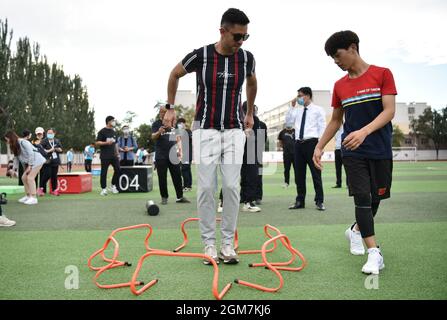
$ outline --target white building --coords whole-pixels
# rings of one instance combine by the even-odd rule
[[[190,90],[178,90],[175,99],[175,104],[177,105],[181,105],[184,107],[191,107],[195,108],[196,104],[196,93]]]

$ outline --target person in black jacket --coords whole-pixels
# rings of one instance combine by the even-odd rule
[[[52,195],[59,196],[59,190],[57,177],[60,163],[61,165],[60,155],[63,151],[61,142],[55,138],[56,131],[53,129],[48,129],[46,138],[42,140],[41,145],[44,150],[45,150],[50,161],[44,165],[43,173],[43,177],[41,177],[40,186],[41,191],[45,192],[46,187],[48,180],[52,179],[51,180],[52,191],[50,192]]]
[[[268,129],[266,124],[263,121],[259,120],[259,126],[257,139],[262,139],[258,145],[258,141],[257,143],[258,157],[257,161],[258,169],[258,177],[256,191],[256,198],[255,205],[262,205],[263,193],[263,152],[268,150],[266,149],[268,137],[267,133]],[[255,105],[255,117],[257,117],[258,109]]]
[[[240,202],[244,204],[242,211],[249,212],[259,212],[262,210],[254,204],[258,196],[259,172],[259,162],[262,157],[262,149],[258,147],[258,140],[262,134],[260,130],[260,119],[254,114],[254,124],[252,130],[248,129],[245,129],[247,137],[245,145],[245,149],[243,157],[243,161],[241,169],[241,179]],[[247,102],[243,102],[242,110],[245,115],[247,111]],[[265,143],[264,136],[263,138]]]
[[[192,187],[192,174],[191,170],[192,156],[192,131],[188,127],[184,118],[180,118],[177,122],[178,134],[181,140],[182,149],[181,156],[181,171],[183,182],[183,191],[187,192],[191,191]]]

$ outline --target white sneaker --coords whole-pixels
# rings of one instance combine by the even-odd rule
[[[209,256],[218,264],[219,264],[219,259],[217,255],[217,250],[215,245],[207,245],[205,248],[204,253]],[[205,259],[204,258],[203,263],[206,265],[210,265],[212,264],[209,260]]]
[[[379,248],[370,248],[372,249],[368,249],[368,259],[366,263],[362,268],[362,272],[366,274],[371,274],[378,275],[380,270],[384,269],[385,266],[383,257]]]
[[[350,244],[350,250],[351,254],[356,255],[364,255],[365,253],[365,249],[363,244],[363,240],[361,234],[361,233],[351,229],[351,227],[349,227],[345,232],[346,239],[347,239]]]
[[[219,253],[219,259],[223,261],[223,263],[228,264],[235,264],[239,263],[239,258],[234,249],[233,245],[231,244],[222,244],[221,249]]]
[[[247,212],[260,212],[261,210],[262,209],[256,206],[251,203],[247,202],[248,203],[245,203],[242,209],[242,211]]]
[[[24,204],[29,205],[34,205],[38,204],[38,202],[37,198],[31,197],[29,197],[24,203]]]
[[[9,220],[6,216],[2,215],[1,217],[0,215],[0,227],[10,227],[15,225],[16,223],[15,221]]]
[[[107,189],[102,189],[101,193],[99,194],[102,196],[107,196],[108,194],[108,193]]]
[[[115,185],[112,185],[111,188],[111,192],[114,194],[118,194],[119,192]]]
[[[223,208],[222,203],[219,203],[219,205],[217,209],[217,213],[222,213],[223,212]]]
[[[18,200],[19,203],[25,203],[29,198],[27,195],[23,197]]]

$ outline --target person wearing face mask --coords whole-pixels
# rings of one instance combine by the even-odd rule
[[[323,188],[321,176],[321,171],[316,169],[315,165],[312,159],[315,148],[326,127],[325,113],[323,108],[312,103],[312,90],[308,87],[303,87],[298,90],[298,94],[296,101],[299,106],[294,108],[292,101],[292,106],[286,114],[286,123],[294,123],[295,129],[295,155],[294,160],[295,164],[296,176],[297,196],[294,205],[290,206],[289,209],[301,209],[305,208],[306,187],[306,176],[307,166],[309,166],[311,173],[315,192],[315,196],[314,200],[318,211],[325,211]]]
[[[54,129],[48,129],[46,138],[42,140],[41,145],[47,154],[50,161],[44,165],[43,171],[40,183],[39,194],[41,196],[45,194],[47,182],[51,179],[52,192],[50,192],[52,195],[59,196],[59,192],[58,183],[57,177],[60,164],[61,164],[60,155],[63,151],[62,146],[59,140],[54,137],[56,133]]]
[[[115,194],[119,193],[116,186],[118,182],[118,177],[120,169],[119,157],[119,153],[117,143],[117,135],[115,130],[116,122],[114,116],[107,116],[105,122],[106,122],[106,126],[98,132],[96,140],[96,145],[100,147],[101,173],[100,183],[102,190],[100,194],[105,197],[108,193],[107,188],[107,172],[110,165],[112,165],[114,171],[112,179],[111,193]]]
[[[191,191],[192,187],[192,175],[191,171],[192,153],[192,131],[187,127],[185,118],[180,118],[177,123],[178,133],[179,138],[180,136],[182,147],[181,170],[183,182],[183,191],[187,192]]]
[[[285,124],[285,128],[279,133],[278,138],[279,143],[281,148],[283,152],[284,174],[284,188],[288,188],[290,183],[290,171],[292,164],[293,166],[294,176],[296,180],[296,170],[294,161],[295,153],[295,129],[293,128],[294,124],[290,122]]]
[[[135,150],[139,149],[134,137],[130,133],[129,126],[125,125],[122,128],[123,135],[118,138],[118,145],[120,153],[120,166],[133,166],[135,158]]]

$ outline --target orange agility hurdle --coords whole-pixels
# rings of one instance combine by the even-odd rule
[[[285,234],[280,234],[264,242],[262,247],[261,252],[263,263],[253,264],[248,265],[251,267],[265,267],[270,270],[278,277],[279,281],[279,285],[274,288],[270,288],[242,280],[236,279],[235,283],[252,288],[266,292],[276,292],[282,288],[284,284],[284,280],[279,270],[292,271],[296,272],[300,271],[305,267],[307,263],[303,255],[291,245],[289,238]],[[274,243],[278,240],[280,240],[282,244],[287,248],[292,255],[292,259],[287,262],[277,263],[270,263],[267,259],[267,246],[272,243]],[[295,261],[297,255],[300,258],[302,262],[301,266],[296,268],[286,267]],[[268,228],[266,225],[266,229]]]
[[[153,231],[151,225],[147,224],[136,225],[127,227],[119,228],[113,231],[109,236],[105,242],[102,248],[98,250],[91,255],[88,260],[88,267],[92,270],[97,272],[93,280],[96,286],[100,288],[107,289],[120,288],[129,286],[132,284],[129,282],[116,284],[106,285],[100,284],[98,281],[99,276],[106,271],[117,267],[126,266],[131,266],[131,263],[117,260],[119,255],[119,244],[115,237],[116,234],[123,231],[131,230],[135,229],[148,228],[149,230],[144,242],[146,250],[151,251],[155,250],[149,247],[149,239],[151,236]],[[107,262],[107,264],[101,267],[96,267],[92,265],[92,260],[100,254],[104,262]],[[113,257],[111,259],[106,257],[104,252],[108,247],[111,241],[114,245]],[[136,285],[141,285],[144,283],[136,283]]]
[[[174,252],[178,252],[182,250],[189,242],[188,235],[185,227],[187,223],[194,221],[200,221],[200,218],[186,218],[181,224],[181,231],[183,235],[183,240],[182,244],[172,251]],[[236,229],[235,233],[234,246],[235,250],[237,250],[238,246],[238,233]],[[216,222],[221,222],[222,219],[220,218],[216,218]]]
[[[232,285],[231,283],[227,284],[219,294],[218,288],[219,270],[216,262],[212,258],[207,255],[203,254],[191,253],[169,252],[165,251],[150,251],[143,255],[140,259],[137,266],[132,278],[130,285],[131,290],[134,295],[140,295],[147,290],[153,286],[159,281],[157,279],[152,280],[137,291],[136,286],[142,283],[142,282],[137,281],[138,276],[143,264],[145,259],[151,256],[161,256],[184,257],[188,257],[206,259],[211,262],[214,272],[212,287],[212,292],[214,296],[217,300],[221,300],[231,287]]]
[[[144,285],[144,282],[137,280],[140,271],[146,258],[154,256],[188,257],[205,259],[211,262],[214,272],[212,287],[212,293],[216,299],[221,300],[232,286],[232,283],[227,284],[220,293],[218,287],[219,271],[217,263],[210,257],[204,254],[198,253],[179,253],[189,242],[186,230],[186,224],[192,221],[199,221],[201,218],[190,218],[183,221],[181,225],[181,230],[183,234],[183,243],[172,252],[165,250],[161,250],[150,248],[149,241],[153,231],[151,225],[147,224],[143,224],[116,229],[109,235],[102,248],[93,253],[88,260],[88,266],[92,271],[97,271],[93,280],[96,286],[103,289],[110,289],[128,287],[134,295],[140,295],[157,283],[159,279],[155,279]],[[297,272],[303,270],[307,264],[306,260],[302,254],[296,249],[292,245],[288,237],[278,229],[268,224],[264,226],[264,233],[268,239],[262,246],[261,250],[253,250],[239,251],[238,254],[261,254],[262,259],[262,263],[255,263],[249,264],[249,267],[264,267],[270,270],[278,277],[279,284],[276,288],[271,288],[242,280],[236,279],[235,283],[266,292],[276,292],[282,288],[284,284],[284,280],[279,270]],[[119,232],[141,228],[149,228],[144,243],[147,251],[139,260],[130,282],[115,284],[100,284],[97,279],[105,272],[116,267],[127,266],[132,266],[129,262],[118,261],[120,245],[114,236]],[[283,262],[271,262],[267,260],[267,253],[273,252],[277,247],[278,240],[292,255],[289,261]],[[108,263],[101,267],[92,266],[92,260],[100,254],[103,261]],[[107,258],[105,252],[111,242],[114,246],[113,254],[112,258]],[[296,261],[297,257],[301,260],[301,265],[297,267],[290,267],[290,265]],[[236,250],[238,244],[238,234],[236,229],[234,242]],[[216,221],[221,221],[221,218],[217,218]],[[144,286],[139,289],[136,286]],[[271,232],[276,234],[274,237]],[[271,244],[272,248],[268,249]]]

